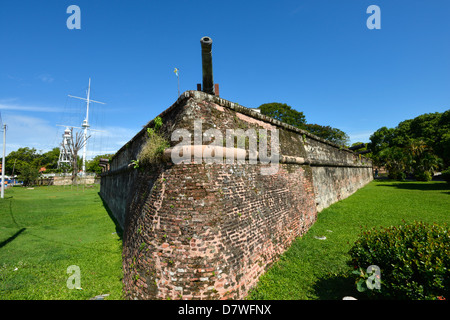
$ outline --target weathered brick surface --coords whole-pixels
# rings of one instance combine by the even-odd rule
[[[190,298],[195,299],[242,298],[265,270],[291,243],[295,238],[303,234],[316,219],[316,212],[311,171],[307,166],[282,165],[276,175],[261,176],[257,165],[200,165],[175,165],[163,171],[153,185],[151,194],[140,189],[134,196],[133,203],[143,203],[130,220],[124,239],[124,276],[125,290],[128,297],[141,299]],[[147,178],[151,182],[153,177],[141,172],[142,186]]]
[[[124,230],[123,247],[124,292],[129,299],[239,299],[244,297],[260,276],[289,246],[295,238],[305,233],[317,218],[317,212],[353,193],[372,179],[371,163],[349,151],[298,129],[217,97],[193,91],[184,93],[177,102],[160,115],[163,119],[162,133],[170,140],[171,133],[176,129],[184,128],[194,133],[194,120],[202,119],[202,138],[207,129],[214,128],[224,133],[228,129],[279,129],[280,153],[290,159],[280,163],[278,173],[271,175],[261,175],[262,164],[218,164],[194,163],[174,165],[171,161],[134,169],[129,166],[131,160],[135,160],[146,138],[146,128],[153,126],[151,121],[132,139],[117,152],[110,165],[110,170],[102,174],[101,195]],[[192,142],[199,137],[192,134]]]

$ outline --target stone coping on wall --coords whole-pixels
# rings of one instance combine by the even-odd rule
[[[162,158],[163,161],[167,163],[173,163],[172,158],[172,153],[175,149],[178,152],[182,151],[185,155],[188,147],[191,155],[191,160],[190,164],[201,164],[195,161],[195,154],[200,154],[202,159],[202,163],[213,163],[218,160],[215,154],[222,154],[224,161],[220,162],[221,163],[227,164],[226,160],[234,160],[228,164],[248,164],[244,161],[248,161],[252,160],[260,164],[261,162],[258,152],[250,158],[249,150],[237,148],[230,148],[217,146],[201,145],[192,145],[190,146],[183,146],[179,148],[169,148],[164,151]],[[330,167],[347,167],[372,168],[372,165],[356,163],[352,164],[331,160],[326,160],[308,159],[301,157],[299,157],[280,155],[278,161],[281,164],[291,164]],[[114,170],[108,171],[107,174],[116,174],[133,169],[134,164],[128,164],[130,165]],[[206,154],[205,149],[210,149]],[[104,172],[100,175],[104,175],[106,172]]]
[[[182,93],[174,104],[160,114],[159,117],[163,117],[173,109],[185,102],[186,99],[192,98],[197,101],[204,101],[214,103],[251,117],[271,124],[306,136],[309,138],[353,154],[353,151],[349,149],[324,139],[317,136],[307,131],[303,130],[270,117],[238,104],[222,98],[199,91],[190,90]],[[115,158],[115,156],[123,151],[129,143],[131,143],[142,135],[146,133],[147,128],[152,127],[154,120],[152,120],[142,127],[144,128],[136,134],[129,142],[120,148],[112,158],[111,160]]]
[[[259,154],[256,150],[252,155],[248,150],[240,148],[231,148],[212,145],[184,145],[166,149],[163,154],[163,160],[167,162],[172,162],[172,153],[182,151],[182,154],[191,154],[191,159],[195,160],[195,154],[200,155],[205,162],[213,163],[214,160],[225,159],[233,160],[230,164],[234,164],[234,160],[250,161],[252,160],[259,163],[265,163],[260,158]],[[305,159],[307,158],[301,157],[279,155],[278,163],[282,163],[317,166],[352,167],[364,167],[368,168],[373,166],[364,164],[356,163],[352,164],[331,160]],[[222,164],[227,162],[221,161]]]

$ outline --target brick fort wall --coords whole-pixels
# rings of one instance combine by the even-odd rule
[[[280,156],[278,168],[274,174],[262,174],[261,169],[271,167],[263,163],[251,164],[247,161],[230,163],[191,163],[175,164],[165,156],[164,161],[134,168],[129,162],[136,159],[147,138],[146,129],[155,125],[151,120],[140,132],[118,151],[111,162],[109,170],[102,174],[100,194],[124,231],[123,248],[124,291],[128,299],[243,299],[267,269],[290,245],[296,238],[304,234],[316,220],[318,212],[335,202],[347,197],[372,180],[372,165],[369,160],[359,157],[349,150],[333,144],[304,131],[288,125],[221,98],[196,91],[187,91],[169,108],[159,115],[164,120],[160,131],[169,141],[174,130],[183,128],[192,133],[192,142],[196,140],[194,123],[200,119],[202,126],[200,133],[204,138],[210,128],[220,130],[225,138],[226,129],[254,129],[279,130]],[[168,153],[178,143],[172,141]]]

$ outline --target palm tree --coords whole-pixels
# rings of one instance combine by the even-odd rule
[[[432,148],[426,144],[423,140],[415,139],[410,139],[404,151],[410,155],[408,165],[414,174],[416,179],[425,180],[430,180],[433,174],[433,172],[439,168],[441,164],[441,159],[434,154]]]
[[[403,150],[403,149],[395,146],[391,147],[385,149],[381,151],[379,155],[381,160],[384,164],[389,173],[389,176],[394,179],[402,179],[406,177],[405,172],[407,168],[406,163],[408,162],[408,158],[407,154]]]

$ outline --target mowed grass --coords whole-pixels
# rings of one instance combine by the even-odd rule
[[[74,187],[38,187],[31,190],[24,188],[14,188],[6,190],[4,199],[0,199],[0,299],[88,299],[100,294],[110,294],[106,299],[122,299],[121,239],[114,222],[106,210],[98,193],[99,185],[92,188]],[[302,299],[340,299],[347,295],[362,298],[356,290],[351,272],[352,268],[346,264],[350,258],[348,251],[362,229],[377,226],[388,226],[415,221],[450,223],[450,186],[443,182],[408,182],[374,181],[348,198],[337,203],[319,213],[317,221],[303,237],[298,239],[260,279],[256,288],[251,291],[248,299],[270,299],[279,300]],[[72,265],[80,266],[82,290],[67,288],[67,280],[72,275],[67,273],[67,268]],[[315,239],[325,236],[326,240]]]
[[[334,204],[318,214],[318,220],[302,238],[298,238],[293,244],[281,257],[260,279],[256,288],[251,291],[248,299],[268,299],[281,300],[300,299],[305,300],[328,299],[341,299],[345,296],[351,296],[364,300],[364,295],[359,294],[354,283],[355,279],[351,273],[352,267],[348,265],[350,258],[348,252],[361,231],[366,228],[396,225],[406,222],[421,221],[428,223],[450,224],[450,189],[449,184],[442,182],[398,182],[378,180],[372,182],[348,198]],[[315,237],[323,237],[327,240],[320,240]]]
[[[99,186],[95,185],[89,188],[65,186],[36,187],[32,190],[20,187],[6,189],[4,199],[0,199],[0,299],[18,299],[22,300],[37,299],[88,299],[101,294],[110,294],[104,299],[122,299],[122,267],[121,260],[122,244],[120,233],[104,206],[99,194]],[[80,269],[81,289],[68,289],[67,282],[72,273],[67,273],[68,266],[77,265]]]

